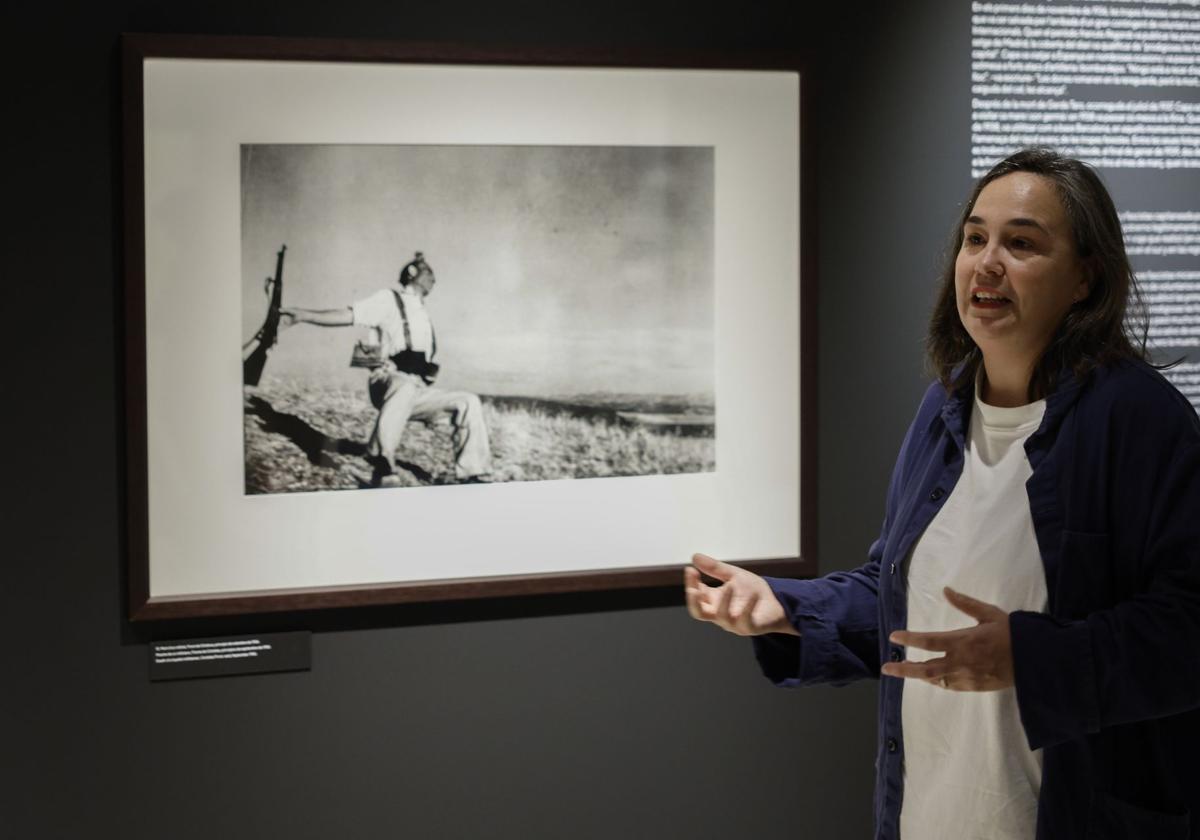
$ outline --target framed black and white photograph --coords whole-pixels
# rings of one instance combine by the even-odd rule
[[[505,53],[373,42],[125,36],[126,306],[130,616],[139,619],[671,584],[697,549],[774,573],[813,574],[813,332],[801,232],[801,66],[793,59],[750,64],[730,58]]]
[[[628,146],[245,144],[240,147],[242,328],[256,383],[244,406],[247,494],[712,472],[715,468],[713,229],[713,148],[690,146]],[[280,291],[283,330],[269,321],[276,290]],[[301,325],[347,329],[294,329]]]

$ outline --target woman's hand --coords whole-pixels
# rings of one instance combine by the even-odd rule
[[[945,652],[945,656],[922,662],[907,661],[882,664],[883,675],[904,678],[916,678],[947,689],[959,691],[992,691],[1012,687],[1014,678],[1008,614],[1001,608],[967,596],[945,586],[944,594],[952,606],[978,621],[975,627],[943,632],[894,631],[889,640],[895,644],[927,651]]]
[[[697,553],[692,559],[693,565],[684,569],[686,602],[690,615],[698,620],[710,622],[727,631],[744,636],[750,636],[777,633],[799,634],[790,624],[782,607],[763,578],[751,572]],[[701,572],[722,582],[719,587],[710,587],[701,581]]]
[[[279,329],[282,330],[293,326],[299,322],[299,316],[295,310],[281,307],[279,311],[280,318],[279,321]]]

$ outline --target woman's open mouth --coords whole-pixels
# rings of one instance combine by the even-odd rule
[[[1011,302],[1006,298],[996,294],[976,292],[971,295],[971,304],[977,307],[987,309],[996,309],[1007,305]]]

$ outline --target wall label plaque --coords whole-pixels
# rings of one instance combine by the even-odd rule
[[[306,631],[288,632],[154,642],[149,645],[149,673],[151,681],[304,670],[311,669],[311,631]]]

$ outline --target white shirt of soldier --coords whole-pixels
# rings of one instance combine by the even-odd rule
[[[354,325],[372,327],[375,331],[384,356],[389,357],[406,350],[404,324],[393,291],[389,289],[383,289],[351,305]],[[433,351],[433,337],[432,324],[420,293],[401,290],[408,319],[412,350],[425,353],[428,361]]]
[[[917,631],[944,631],[973,626],[976,621],[948,604],[942,591],[945,586],[1005,609],[1045,612],[1048,599],[1044,569],[1034,532],[1025,484],[1032,471],[1022,444],[1039,426],[1045,410],[1045,400],[1018,407],[994,407],[981,402],[978,380],[962,474],[949,497],[917,542],[906,565],[908,628]],[[900,819],[901,838],[988,838],[992,840],[1027,840],[1034,836],[1042,769],[1042,750],[1030,751],[1020,720],[1014,688],[988,692],[959,692],[910,678],[903,686],[904,795]],[[905,658],[919,662],[943,655],[909,648]]]

